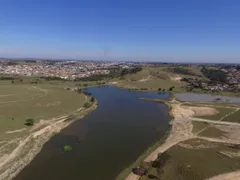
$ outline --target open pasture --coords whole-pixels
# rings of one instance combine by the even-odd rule
[[[35,120],[35,123],[37,123],[41,120],[50,120],[55,117],[59,117],[65,115],[70,114],[83,106],[85,99],[84,94],[79,94],[75,92],[66,90],[61,86],[42,84],[41,85],[25,84],[20,85],[18,84],[10,84],[8,85],[0,85],[0,140],[2,141],[19,135],[29,130],[28,126],[24,125],[26,118],[31,118]]]

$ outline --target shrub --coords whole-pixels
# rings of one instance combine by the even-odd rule
[[[93,102],[95,101],[94,97],[91,97],[90,101]]]
[[[64,145],[63,149],[64,149],[65,152],[71,151],[72,150],[72,146],[70,145]]]
[[[29,118],[25,120],[25,125],[29,126],[33,126],[34,124],[34,119],[30,118]]]
[[[88,108],[91,107],[91,103],[87,102],[84,104],[84,108]]]
[[[140,168],[133,168],[132,171],[134,174],[141,176],[147,175],[147,170],[143,168],[139,167]]]
[[[169,88],[169,91],[174,91],[172,90],[176,87],[173,86]]]

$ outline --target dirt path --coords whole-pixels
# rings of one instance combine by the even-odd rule
[[[7,131],[4,133],[9,134],[21,132],[26,130],[26,128],[21,128],[23,129],[19,129],[10,131]]]
[[[204,119],[198,118],[190,118],[191,121],[204,122],[212,124],[228,125],[239,126],[240,126],[240,123],[234,122],[221,121],[211,120]]]
[[[239,144],[239,141],[237,140],[233,140],[226,138],[227,139],[220,138],[222,139],[216,138],[212,138],[199,136],[195,136],[195,138],[196,138],[212,142],[220,143],[231,144]]]

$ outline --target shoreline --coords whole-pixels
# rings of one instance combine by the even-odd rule
[[[208,111],[204,110],[205,107],[197,107],[193,106],[190,108],[186,106],[184,106],[184,103],[177,101],[174,98],[170,101],[165,101],[161,100],[153,99],[153,101],[167,104],[168,105],[170,109],[169,114],[173,117],[174,117],[172,121],[170,122],[172,126],[171,130],[165,142],[160,145],[143,160],[140,162],[151,162],[157,159],[159,153],[163,153],[172,147],[173,147],[179,143],[184,141],[187,140],[200,138],[198,139],[205,139],[209,141],[214,142],[217,140],[217,142],[238,144],[238,141],[231,140],[231,138],[227,141],[223,141],[216,139],[206,138],[199,136],[198,137],[199,131],[197,134],[192,132],[193,127],[192,120],[196,116],[205,112],[205,113],[210,115]],[[141,176],[137,175],[132,172],[127,175],[129,176],[125,176],[121,179],[130,180],[138,180],[142,177]],[[232,176],[236,175],[233,171]],[[152,100],[150,99],[143,99],[146,100]],[[136,168],[139,164],[135,166]],[[209,121],[211,120],[207,120],[205,121]],[[217,176],[218,177],[222,175]]]
[[[154,151],[165,142],[167,138],[168,138],[171,131],[172,126],[171,123],[172,120],[169,121],[169,126],[166,132],[165,132],[163,137],[159,140],[155,142],[150,146],[149,146],[147,150],[143,152],[144,153],[140,155],[135,162],[134,162],[122,171],[121,172],[115,179],[116,180],[122,180],[122,178],[126,178],[128,176],[124,175],[127,174],[127,175],[131,173],[132,172],[132,168],[136,167],[138,165],[143,161],[147,158],[146,157]]]
[[[80,108],[68,115],[62,116],[58,118],[53,118],[48,124],[43,127],[39,128],[28,135],[24,137],[22,137],[20,142],[17,147],[0,162],[0,179],[3,180],[8,180],[12,179],[17,176],[17,174],[27,166],[41,150],[44,144],[48,141],[55,135],[75,121],[81,119],[92,112],[97,108],[98,100],[97,102],[96,98],[91,107],[87,108]]]
[[[161,100],[146,98],[140,98],[140,100],[144,100],[151,101],[158,103],[163,103],[168,106],[169,110],[169,117],[170,119],[168,128],[164,134],[164,136],[155,142],[150,146],[149,146],[147,150],[142,153],[134,162],[118,174],[115,180],[122,180],[123,178],[126,180],[138,180],[140,177],[132,173],[132,168],[136,167],[137,166],[142,162],[143,162],[154,152],[165,143],[171,134],[172,131],[174,118],[175,118],[172,113],[172,106],[170,106],[167,102],[167,100]],[[172,99],[174,95],[171,92],[170,98]],[[135,176],[137,177],[134,177]]]
[[[162,153],[166,151],[172,147],[180,142],[193,138],[192,133],[192,129],[193,127],[191,122],[187,120],[184,119],[188,117],[188,112],[181,108],[179,104],[176,104],[170,105],[166,102],[161,101],[161,103],[163,103],[167,104],[170,110],[169,113],[170,116],[173,117],[169,124],[171,127],[170,132],[169,130],[168,135],[164,142],[157,147],[149,154],[148,154],[144,160],[141,161],[145,162],[149,162],[154,161],[157,157],[159,153]],[[137,175],[132,172],[125,177],[125,180],[136,180],[141,179],[139,178],[142,177]]]
[[[185,89],[177,89],[170,92],[171,91],[165,91],[165,93],[167,92],[172,94],[179,93],[184,93],[201,94],[207,94],[215,96],[219,96],[234,97],[238,98],[240,97],[240,93],[238,92],[239,93],[231,92],[218,92],[220,93],[210,91],[206,91],[206,92],[198,90],[198,89],[194,91],[188,91]],[[107,83],[107,84],[113,85],[121,89],[123,89],[134,92],[149,92],[164,93],[163,91],[159,91],[156,89],[150,89],[142,90],[139,88],[130,88],[123,86],[119,85],[117,81],[115,82],[116,81]]]

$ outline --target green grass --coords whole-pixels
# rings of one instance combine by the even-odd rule
[[[234,113],[223,119],[225,121],[238,122],[240,123],[240,110],[238,110],[238,111]]]
[[[211,125],[209,125],[206,130],[205,130],[198,135],[206,137],[211,137],[215,138],[213,137],[220,138],[222,136],[224,136],[225,132],[222,131],[215,127]]]
[[[170,87],[175,86],[173,92],[181,92],[185,90],[181,87],[184,86],[184,83],[177,83],[168,79],[169,80],[157,79],[152,79],[145,82],[135,81],[120,81],[119,84],[120,87],[127,88],[127,89],[136,88],[140,90],[143,88],[145,88],[149,91],[158,91],[159,88],[165,89],[167,92]]]
[[[8,131],[12,131],[24,128],[31,128],[24,125],[26,119],[31,118],[35,119],[35,125],[40,119],[48,120],[54,117],[59,117],[70,113],[76,110],[84,105],[85,101],[85,96],[82,94],[78,94],[72,91],[68,91],[63,88],[63,86],[60,86],[48,84],[38,84],[34,85],[30,84],[0,84],[0,140],[6,140],[13,137],[17,137],[27,132],[25,131],[8,134],[5,133]]]
[[[230,172],[236,170],[240,168],[240,158],[238,157],[231,159],[219,153],[221,151],[233,151],[232,149],[224,145],[205,141],[193,140],[189,140],[183,143],[189,144],[194,147],[198,145],[198,144],[202,144],[206,146],[215,146],[197,149],[199,148],[193,149],[189,149],[178,146],[174,146],[164,153],[170,157],[164,164],[161,169],[163,174],[159,175],[161,179],[174,180],[178,179],[179,180],[199,180],[206,179],[221,173],[225,173]],[[146,176],[139,180],[150,180]],[[158,175],[156,171],[150,171]]]
[[[145,89],[146,87],[148,91],[156,91],[160,88],[168,90],[170,87],[175,86],[173,92],[183,92],[185,88],[181,88],[186,84],[184,82],[171,80],[170,76],[174,75],[171,73],[165,72],[163,68],[159,68],[159,67],[154,68],[144,67],[142,71],[138,72],[135,74],[129,74],[124,76],[122,80],[118,80],[118,86],[128,89],[135,88],[140,90],[144,88]],[[145,80],[145,81],[142,80],[146,79]]]
[[[205,122],[192,122],[193,126],[193,130],[192,131],[194,134],[199,133],[198,135],[200,136],[209,137],[215,137],[220,138],[218,137],[224,136],[225,132],[222,131],[212,125],[209,124]],[[205,131],[202,131],[203,130]]]
[[[209,126],[209,124],[204,122],[198,122],[192,121],[193,126],[192,133],[196,134],[197,133],[199,132],[208,126]]]
[[[137,89],[139,90],[147,88],[147,91],[157,91],[159,87],[160,88],[164,88],[167,90],[170,86],[175,86],[174,92],[178,93],[187,91],[185,87],[188,83],[181,81],[176,81],[171,77],[181,76],[179,77],[186,78],[196,78],[204,80],[209,80],[205,77],[204,77],[201,71],[201,68],[197,67],[182,67],[197,75],[198,76],[181,74],[171,72],[168,68],[172,68],[171,66],[167,66],[165,67],[143,67],[142,71],[138,72],[135,74],[128,74],[124,76],[124,77],[120,79],[116,79],[117,82],[118,80],[118,86],[122,88],[131,89]],[[222,92],[216,93],[212,92],[211,93],[210,91],[205,93],[214,94],[229,96],[240,96],[240,93],[226,92]],[[196,88],[194,88],[192,92],[197,93],[204,93],[204,91],[200,89]]]

